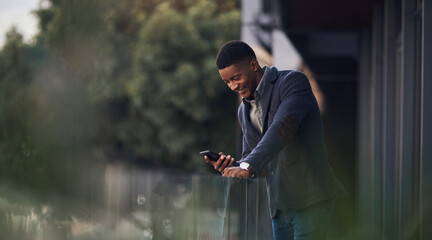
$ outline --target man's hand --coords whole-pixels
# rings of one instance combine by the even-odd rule
[[[235,159],[230,156],[231,155],[226,156],[223,152],[221,152],[219,153],[220,157],[218,160],[219,161],[212,161],[206,156],[204,156],[205,159],[207,163],[212,165],[214,168],[216,170],[222,173],[223,171],[224,173],[225,168],[230,167],[232,166],[235,160]]]
[[[246,178],[249,178],[250,176],[250,172],[247,170],[243,169],[239,167],[227,167],[223,172],[223,176],[228,177]]]

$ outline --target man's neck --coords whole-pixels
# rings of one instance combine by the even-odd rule
[[[264,74],[264,72],[263,68],[259,67],[257,70],[256,77],[256,86],[258,87],[259,84]],[[250,96],[246,99],[250,100],[254,100],[255,98],[255,92],[256,91],[252,92],[251,96]]]
[[[256,82],[257,86],[258,86],[264,74],[264,72],[263,68],[259,67],[257,71],[256,81],[258,82]]]

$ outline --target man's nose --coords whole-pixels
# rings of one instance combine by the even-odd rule
[[[229,86],[232,91],[236,91],[237,90],[239,85],[235,83],[230,83]]]

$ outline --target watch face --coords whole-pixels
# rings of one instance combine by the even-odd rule
[[[250,164],[246,162],[242,162],[240,165],[240,168],[247,170],[249,168]]]

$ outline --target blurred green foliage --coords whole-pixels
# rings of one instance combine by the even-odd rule
[[[94,0],[71,1],[67,0],[50,0],[48,5],[34,12],[39,19],[39,33],[30,44],[23,42],[22,36],[13,27],[7,34],[6,42],[0,52],[0,181],[7,181],[37,188],[62,184],[56,177],[62,177],[69,166],[84,166],[91,161],[118,159],[129,159],[146,165],[198,170],[206,169],[198,152],[207,148],[234,154],[237,99],[221,81],[214,63],[218,47],[228,40],[239,38],[240,26],[239,2],[232,0],[179,0],[175,1],[151,0],[124,0],[120,1]]]

